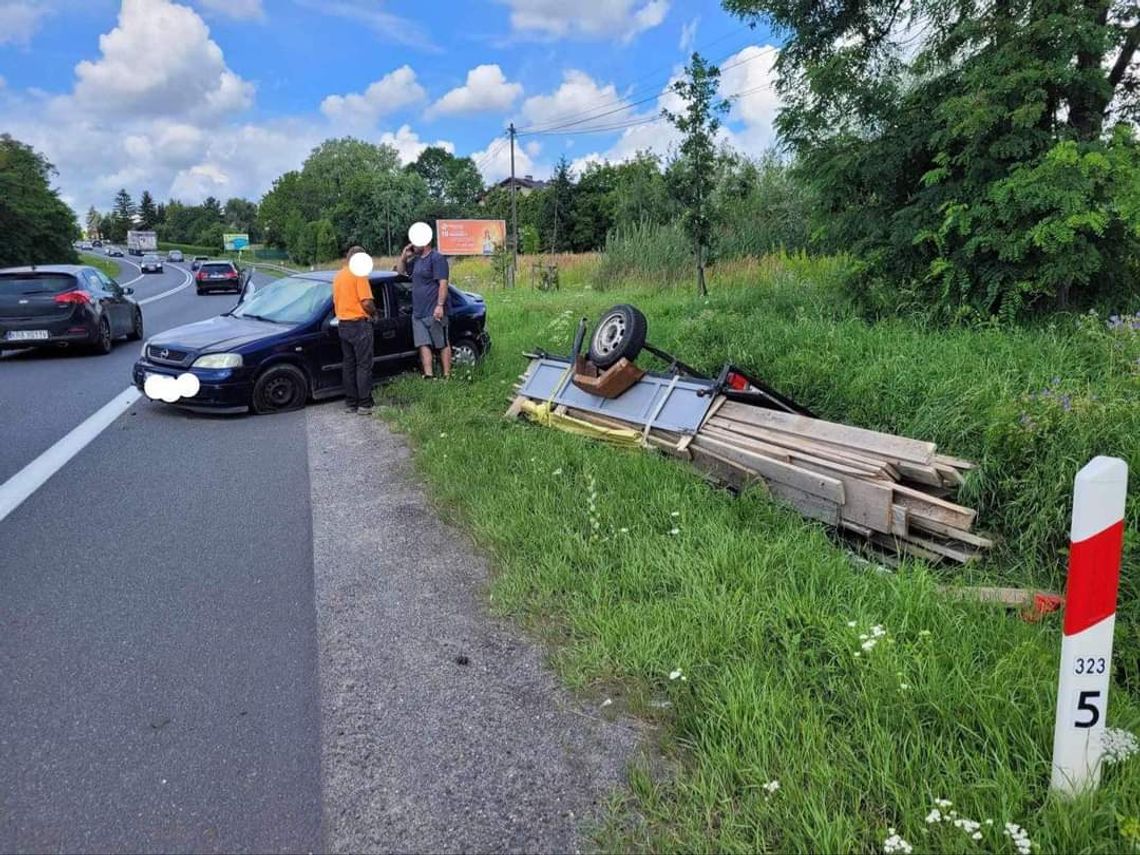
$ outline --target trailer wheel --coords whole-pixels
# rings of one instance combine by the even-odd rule
[[[629,304],[619,304],[606,311],[599,321],[592,337],[589,352],[590,361],[600,368],[608,368],[623,358],[634,361],[644,346],[647,333],[647,320],[641,311]]]

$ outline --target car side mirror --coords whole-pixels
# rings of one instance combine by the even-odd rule
[[[134,292],[134,288],[129,286],[122,288],[123,293],[127,295],[132,295]]]
[[[335,315],[331,315],[326,318],[322,325],[322,330],[325,332],[329,332],[339,329],[339,320]]]

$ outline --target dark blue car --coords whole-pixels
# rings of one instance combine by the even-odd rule
[[[166,379],[192,374],[177,385],[183,394],[197,387],[189,396],[164,395],[161,399],[181,407],[221,412],[272,413],[302,408],[309,399],[317,400],[342,394],[341,349],[331,299],[332,270],[294,275],[257,288],[232,310],[218,317],[174,328],[148,339],[133,370],[134,385],[146,392],[148,376],[160,375],[162,389],[176,388]],[[393,374],[415,363],[417,353],[412,340],[410,283],[393,272],[377,272],[369,276],[381,320],[375,327],[374,375]],[[450,330],[455,364],[473,363],[484,355],[491,343],[485,327],[486,309],[481,296],[450,288]],[[151,392],[161,384],[152,380]]]

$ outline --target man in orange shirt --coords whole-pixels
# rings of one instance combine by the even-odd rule
[[[374,348],[374,323],[379,319],[368,277],[355,276],[349,268],[348,261],[353,255],[365,252],[359,245],[348,249],[344,266],[335,274],[332,285],[334,309],[337,320],[342,353],[342,372],[346,412],[367,415],[372,414],[372,371]]]

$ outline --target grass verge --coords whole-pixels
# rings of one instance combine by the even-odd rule
[[[108,276],[114,278],[120,276],[120,269],[118,265],[108,258],[88,253],[80,253],[80,259],[82,264],[88,265],[98,269]]]
[[[495,350],[482,365],[448,385],[402,379],[384,391],[384,415],[414,439],[418,464],[439,498],[497,559],[492,603],[554,642],[555,663],[568,683],[660,723],[666,750],[678,757],[675,776],[663,781],[634,769],[629,802],[597,833],[603,847],[680,851],[881,851],[892,828],[919,851],[1017,851],[1003,824],[1023,826],[1039,851],[1122,851],[1140,843],[1140,760],[1112,765],[1096,795],[1071,804],[1049,798],[1048,784],[1060,633],[1056,616],[1034,625],[985,606],[946,600],[937,585],[962,579],[1058,587],[1062,582],[1068,498],[1076,469],[1096,453],[1118,454],[1140,468],[1140,334],[1092,317],[1060,317],[1038,328],[927,329],[902,320],[868,325],[855,316],[834,286],[842,264],[793,258],[726,264],[712,278],[707,302],[681,290],[570,288],[551,293],[487,291]],[[526,348],[566,351],[576,319],[619,301],[635,302],[649,314],[651,341],[710,371],[727,359],[753,370],[824,416],[937,441],[944,451],[982,463],[963,492],[1003,541],[988,564],[967,571],[936,570],[913,561],[886,575],[853,561],[822,529],[755,492],[736,499],[703,485],[686,466],[645,452],[627,453],[500,417]],[[1137,544],[1131,535],[1125,561],[1110,724],[1133,731],[1140,723],[1136,595]],[[983,823],[968,834],[951,822],[927,822],[936,799],[952,799],[956,816]],[[1137,531],[1137,480],[1134,475],[1128,526]]]

